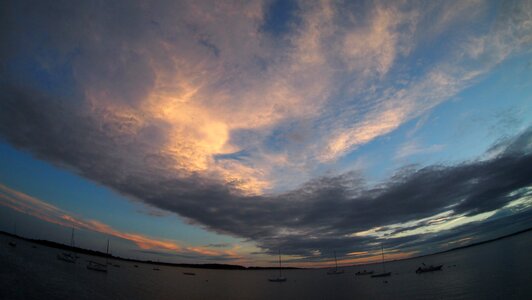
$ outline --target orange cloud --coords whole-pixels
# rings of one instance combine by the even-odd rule
[[[242,258],[234,249],[226,250],[210,249],[206,247],[194,246],[183,246],[171,240],[159,239],[136,233],[123,232],[96,220],[86,220],[75,216],[55,206],[21,192],[0,184],[0,204],[22,213],[27,214],[47,222],[67,227],[73,226],[80,229],[88,230],[116,237],[133,242],[141,249],[157,249],[183,253],[192,253],[205,256],[224,256],[238,258]]]

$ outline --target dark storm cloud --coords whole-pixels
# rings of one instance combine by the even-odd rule
[[[499,154],[490,159],[470,162],[452,166],[432,166],[419,169],[403,169],[385,183],[369,188],[357,174],[350,173],[335,177],[325,177],[313,180],[293,191],[277,195],[249,197],[240,194],[232,187],[194,174],[178,177],[159,170],[156,164],[146,164],[134,141],[125,141],[106,135],[105,124],[86,116],[64,102],[48,98],[30,90],[4,85],[0,109],[0,133],[8,142],[41,158],[72,169],[81,175],[155,207],[176,213],[187,218],[190,222],[214,231],[244,238],[256,242],[268,252],[273,253],[280,248],[288,254],[312,255],[314,249],[336,249],[341,253],[367,249],[369,243],[375,242],[375,238],[349,235],[372,228],[427,218],[452,209],[455,214],[473,215],[498,209],[519,198],[532,183],[532,129],[496,145]],[[390,247],[420,238],[414,236],[388,241]]]

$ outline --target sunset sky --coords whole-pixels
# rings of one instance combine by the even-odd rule
[[[76,227],[76,246],[103,251],[109,238],[113,254],[125,257],[187,263],[221,263],[268,266],[275,263],[279,249],[287,263],[294,266],[328,266],[335,250],[342,265],[374,261],[382,245],[389,260],[435,252],[532,227],[532,1],[84,1],[2,1],[0,13],[0,230],[24,236],[69,244],[71,227]]]

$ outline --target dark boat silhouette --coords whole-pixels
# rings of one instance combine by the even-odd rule
[[[418,269],[416,269],[416,273],[423,273],[437,271],[441,271],[443,266],[444,265],[439,265],[435,266],[431,265],[429,266],[425,266],[423,263],[423,267],[418,267]]]
[[[107,265],[92,261],[87,261],[89,262],[86,268],[90,270],[105,273],[107,273]]]
[[[335,275],[344,274],[344,270],[338,270],[338,267],[336,253],[334,250],[335,265],[335,269],[331,270],[330,269],[327,273],[327,275]]]
[[[107,266],[109,263],[107,260],[108,260],[109,250],[109,240],[108,240],[106,253],[106,262],[105,264],[97,262],[91,261],[87,261],[89,262],[86,268],[90,270],[105,273],[107,273]]]
[[[386,272],[385,270],[384,257],[383,248],[381,244],[382,263],[382,273],[378,273],[378,274],[371,275],[371,277],[384,277],[391,276],[391,272]]]
[[[77,257],[73,252],[62,252],[58,254],[57,255],[57,259],[69,263],[76,263]],[[72,227],[72,230],[70,244],[71,249],[74,249],[75,246],[74,241],[74,227]]]
[[[11,241],[7,244],[9,244],[9,246],[14,247],[16,247],[17,244],[15,243],[17,242]],[[14,228],[13,235],[16,236],[17,236],[16,222],[14,222]]]
[[[359,271],[354,274],[359,276],[363,275],[370,275],[374,274],[374,271],[370,271],[364,270],[363,271]]]
[[[279,252],[279,276],[274,278],[269,278],[268,280],[271,282],[284,282],[288,279],[287,278],[282,276],[282,271],[281,258],[280,249]]]
[[[391,272],[384,272],[386,273],[382,273],[371,275],[371,277],[384,277],[391,276]]]

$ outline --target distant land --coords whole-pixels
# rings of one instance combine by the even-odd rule
[[[224,264],[213,263],[211,264],[197,264],[175,263],[162,262],[147,260],[142,260],[120,257],[98,251],[75,247],[51,241],[46,240],[26,238],[3,231],[0,230],[0,234],[1,234],[52,248],[53,248],[76,252],[77,253],[101,257],[105,257],[124,261],[144,263],[163,266],[184,267],[188,268],[211,269],[239,270],[278,269],[277,267],[262,267],[254,266],[246,267],[238,265]],[[302,268],[290,267],[282,267],[282,269],[300,269]]]
[[[0,234],[16,238],[52,248],[60,249],[77,252],[77,253],[110,258],[118,260],[165,266],[180,267],[204,269],[244,270],[263,270],[280,269],[277,267],[264,267],[252,266],[248,267],[237,265],[212,263],[210,264],[193,264],[179,263],[157,262],[149,260],[141,260],[121,257],[97,251],[75,247],[51,241],[26,238],[3,231],[0,230]],[[492,242],[514,236],[530,231],[532,231],[532,227],[527,229],[521,230],[510,234],[487,240],[473,243],[466,245],[435,253],[402,259],[401,260],[415,259],[415,258],[431,256],[433,255],[455,251],[480,245]],[[282,269],[304,269],[306,268],[288,267],[282,267]]]

